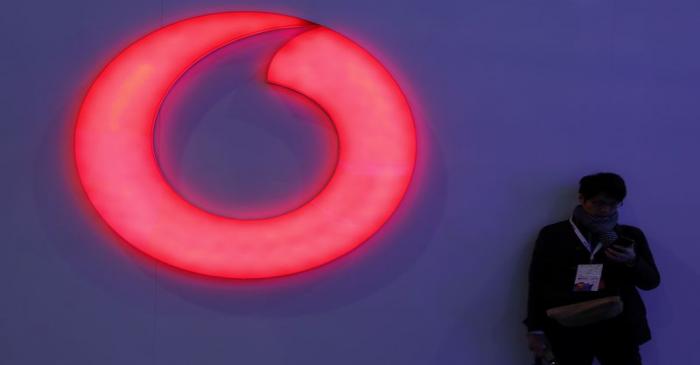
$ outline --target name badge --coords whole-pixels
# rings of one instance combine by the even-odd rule
[[[584,265],[578,265],[573,291],[578,292],[583,292],[598,291],[599,289],[603,268],[603,264],[586,264]]]

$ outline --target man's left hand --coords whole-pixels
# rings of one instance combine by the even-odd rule
[[[611,260],[615,262],[622,263],[630,266],[634,264],[636,260],[636,253],[634,249],[634,245],[627,246],[627,247],[619,245],[613,245],[605,249],[605,253],[607,257]]]

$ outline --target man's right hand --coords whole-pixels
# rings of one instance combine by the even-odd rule
[[[537,357],[543,357],[546,349],[547,348],[546,343],[547,343],[545,335],[540,333],[528,333],[527,336],[529,348],[535,355]]]

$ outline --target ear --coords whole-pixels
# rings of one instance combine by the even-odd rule
[[[580,204],[584,204],[583,203],[585,200],[583,195],[579,193],[578,196],[578,200]]]

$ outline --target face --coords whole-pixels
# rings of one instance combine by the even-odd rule
[[[582,195],[579,195],[579,201],[584,210],[589,214],[593,216],[600,217],[604,217],[609,216],[615,213],[622,203],[604,194],[599,194],[590,199],[584,199]]]

